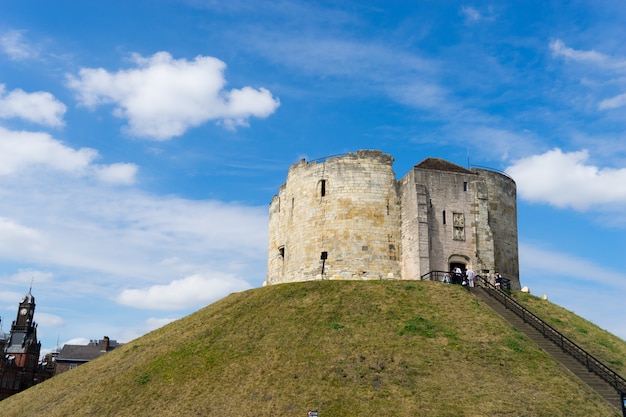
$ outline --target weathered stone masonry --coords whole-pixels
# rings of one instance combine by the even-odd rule
[[[510,177],[494,171],[474,168],[469,170],[441,159],[429,158],[417,165],[398,182],[392,169],[393,157],[378,151],[362,151],[311,163],[301,160],[289,169],[287,180],[270,204],[267,284],[324,279],[418,279],[431,270],[448,270],[453,266],[470,266],[479,273],[489,275],[497,270],[512,281],[512,289],[519,289],[516,199],[516,185]]]

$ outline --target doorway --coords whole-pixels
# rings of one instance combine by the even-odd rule
[[[465,269],[466,265],[465,263],[455,262],[450,262],[449,265],[449,270],[451,273],[451,279],[452,283],[457,284],[461,284],[463,280],[463,276]],[[459,268],[460,272],[460,274],[456,274],[452,272],[456,269],[454,268]]]

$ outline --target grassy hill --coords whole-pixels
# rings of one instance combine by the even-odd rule
[[[626,375],[626,344],[623,340],[600,328],[588,321],[557,305],[550,303],[530,294],[518,292],[513,294],[514,298],[532,312],[568,338],[583,348],[589,353],[599,359],[605,364],[621,375]]]
[[[308,409],[318,409],[320,417],[361,416],[557,416],[580,417],[621,415],[532,342],[461,287],[421,281],[326,281],[277,285],[233,294],[191,315],[133,341],[92,362],[47,381],[2,402],[2,416],[305,416]],[[566,325],[576,320],[573,314],[561,309],[544,313]],[[585,322],[586,333],[573,328],[577,336],[593,337],[598,328]],[[616,348],[611,360],[624,362],[625,356]],[[622,340],[608,344],[624,347]],[[527,296],[524,302],[535,303],[535,299]],[[542,300],[543,306],[556,306]]]

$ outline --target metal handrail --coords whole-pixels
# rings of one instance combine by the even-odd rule
[[[449,279],[448,283],[462,283],[460,282],[454,282],[454,275],[452,272],[448,271],[433,270],[420,276],[420,280],[426,280],[433,281],[446,282],[445,278],[447,275]],[[506,291],[510,291],[510,286],[511,280],[500,276],[501,288]],[[478,278],[481,276],[477,274],[475,277]],[[464,275],[461,275],[461,280]]]
[[[532,326],[544,336],[560,347],[563,351],[571,355],[590,371],[593,372],[614,388],[622,395],[626,392],[626,380],[595,357],[537,316],[524,307],[518,302],[503,291],[499,290],[483,277],[477,276],[482,283],[483,287],[487,289],[487,293],[502,303],[505,307],[513,312],[521,318],[525,322]]]
[[[505,171],[495,168],[477,165],[470,164],[469,167],[470,171],[473,168],[495,172],[503,175],[511,179],[513,179],[510,174],[509,174]]]

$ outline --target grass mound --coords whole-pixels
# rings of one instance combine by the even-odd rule
[[[83,366],[42,383],[2,402],[2,416],[238,416],[305,416],[308,409],[318,409],[320,417],[372,415],[389,416],[619,416],[617,411],[501,318],[460,286],[418,281],[327,281],[277,285],[233,294],[193,314],[135,340]]]

